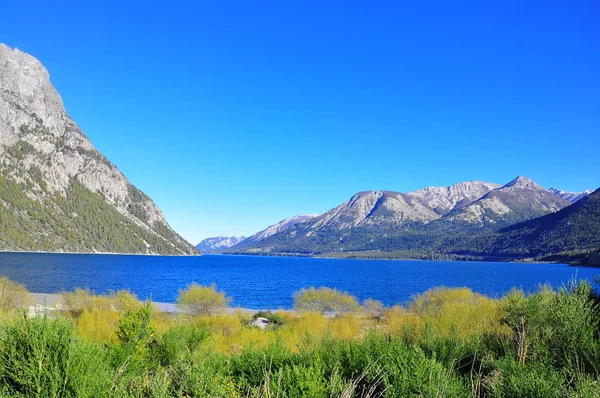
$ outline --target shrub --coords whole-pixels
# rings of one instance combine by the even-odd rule
[[[80,314],[75,323],[78,334],[86,339],[91,341],[102,342],[107,344],[116,342],[116,332],[119,324],[119,320],[121,315],[117,312],[112,310],[95,310],[91,311],[86,309]]]
[[[572,398],[596,398],[600,396],[600,380],[591,377],[579,376],[575,382],[573,388],[568,392],[567,397]]]
[[[238,393],[234,379],[229,374],[227,356],[206,350],[198,350],[196,352],[179,356],[171,366],[174,376],[176,389],[171,392],[172,396],[185,397],[228,397],[232,398],[239,397],[249,397],[249,395]]]
[[[422,294],[415,296],[409,306],[409,311],[419,316],[424,321],[429,323],[436,333],[446,337],[456,334],[464,338],[483,333],[490,332],[501,334],[509,332],[501,324],[504,314],[503,310],[496,301],[474,292],[467,288],[443,288],[429,289]]]
[[[92,311],[95,310],[111,310],[112,306],[108,297],[94,295],[90,289],[84,289],[78,288],[73,292],[62,292],[61,294],[62,302],[66,310],[72,317],[77,318],[82,314],[84,310]]]
[[[600,374],[600,344],[598,340],[598,331],[600,327],[597,304],[592,299],[593,292],[589,283],[572,281],[567,286],[555,292],[548,288],[543,288],[535,294],[525,297],[522,292],[514,291],[503,300],[503,306],[507,314],[503,321],[513,332],[512,342],[520,365],[530,360],[537,361],[546,359],[563,368],[575,376],[581,371]]]
[[[274,327],[285,325],[286,321],[282,316],[278,314],[274,314],[270,311],[259,311],[252,315],[252,320],[255,320],[260,317],[264,318],[269,320],[269,325],[276,326]]]
[[[382,302],[377,300],[369,299],[363,300],[362,308],[365,313],[369,318],[374,319],[382,319],[384,312],[384,306]]]
[[[0,340],[0,396],[73,397],[93,397],[104,396],[110,384],[110,371],[105,352],[95,345],[76,340],[72,323],[64,319],[50,319],[43,317],[28,318],[24,316],[16,321],[15,325],[7,327]]]
[[[31,296],[24,285],[12,281],[6,277],[0,277],[0,311],[9,312],[21,309],[31,304],[33,301]]]
[[[109,297],[112,303],[113,308],[118,311],[124,313],[135,310],[140,308],[142,304],[138,299],[137,295],[127,290],[119,290],[119,291],[112,293]]]
[[[228,305],[231,300],[230,298],[226,297],[224,292],[217,292],[215,285],[209,286],[202,286],[192,282],[185,290],[179,290],[179,296],[177,299],[178,304],[189,314],[193,316],[206,315],[212,315],[227,308]]]
[[[175,363],[178,358],[195,352],[200,346],[210,335],[207,329],[203,328],[199,328],[193,325],[184,325],[180,324],[172,327],[165,332],[158,340],[158,345],[157,343],[153,350],[154,357],[158,358],[161,363],[165,366]]]
[[[139,308],[128,312],[120,319],[117,334],[117,338],[120,344],[126,346],[130,346],[138,350],[144,350],[147,345],[153,340],[155,334],[155,330],[150,324],[152,313],[152,306],[149,302]]]
[[[409,306],[409,311],[419,314],[435,314],[441,311],[444,307],[450,303],[469,304],[473,303],[478,297],[484,297],[475,293],[473,293],[469,288],[452,288],[440,287],[430,289],[421,294],[414,296],[412,301]]]
[[[341,315],[356,311],[359,307],[357,299],[345,292],[341,292],[335,289],[324,287],[317,289],[312,287],[308,289],[302,289],[294,294],[294,308],[299,311],[317,312],[323,314],[330,311],[336,315]]]
[[[499,373],[494,381],[491,385],[492,396],[504,397],[527,398],[548,397],[548,398],[564,396],[566,380],[548,364],[537,362],[530,365],[521,365],[510,359],[506,359],[499,362]]]

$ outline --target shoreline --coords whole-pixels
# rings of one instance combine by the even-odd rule
[[[538,260],[530,258],[515,259],[489,258],[462,258],[444,259],[422,258],[405,258],[366,256],[367,257],[353,256],[332,256],[327,254],[306,255],[302,254],[282,253],[254,253],[226,252],[224,253],[203,253],[203,255],[215,255],[230,256],[249,257],[296,258],[324,259],[331,260],[349,260],[388,261],[420,261],[425,262],[430,261],[457,262],[464,263],[468,262],[497,263],[515,263],[548,264],[565,265],[571,267],[600,268],[600,265],[591,265],[576,263],[572,263],[557,261]],[[348,255],[357,252],[347,252]]]
[[[53,293],[28,292],[33,298],[33,305],[28,307],[30,313],[40,310],[51,310],[49,311],[57,310],[62,299],[60,294]],[[162,312],[170,314],[182,314],[185,312],[178,308],[176,303],[171,303],[151,301],[153,306]],[[228,307],[225,312],[232,314],[240,311],[247,314],[252,315],[258,312],[265,311],[269,311],[273,313],[280,312],[291,312],[294,310],[280,309],[262,309],[264,310],[236,307]],[[141,303],[145,302],[144,300],[140,300]]]
[[[0,250],[0,254],[20,254],[63,255],[95,255],[102,256],[106,255],[117,256],[161,257],[189,257],[212,256],[235,256],[244,257],[303,258],[337,260],[370,260],[374,261],[378,260],[391,261],[437,261],[460,262],[486,262],[509,263],[526,263],[549,264],[562,264],[571,267],[600,268],[600,265],[539,260],[528,258],[517,259],[513,258],[508,259],[496,258],[466,258],[440,259],[416,258],[403,258],[385,257],[367,256],[363,257],[351,255],[356,252],[348,252],[346,256],[333,256],[328,253],[312,255],[297,253],[239,253],[234,252],[214,253],[182,254],[133,253],[103,252],[65,252],[43,251],[18,251]]]
[[[204,255],[204,253],[192,254],[169,254],[147,253],[130,253],[108,252],[72,252],[50,251],[24,251],[4,250],[0,250],[0,254],[53,254],[76,255],[97,255],[101,256],[104,255],[127,256],[133,256],[156,257],[198,257]]]

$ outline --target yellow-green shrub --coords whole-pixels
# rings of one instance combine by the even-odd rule
[[[429,290],[415,297],[409,306],[409,311],[419,316],[423,321],[427,321],[438,333],[447,336],[451,333],[456,333],[460,336],[464,337],[483,332],[504,332],[508,331],[500,324],[504,313],[498,301],[474,292],[467,288],[447,288],[443,287]]]
[[[80,314],[76,321],[76,329],[79,335],[91,341],[98,341],[107,344],[114,343],[116,340],[116,333],[119,321],[121,315],[117,312],[113,310],[84,309]]]
[[[356,311],[359,307],[357,299],[346,292],[341,292],[336,289],[326,288],[328,287],[316,288],[312,287],[307,289],[302,289],[294,294],[294,308],[299,311],[317,312],[323,314],[327,312],[331,312],[337,315],[340,315]]]
[[[185,290],[180,290],[177,302],[187,313],[193,316],[203,316],[212,315],[225,309],[231,300],[230,298],[226,297],[224,292],[218,292],[215,285],[209,286],[202,286],[192,282]]]
[[[0,277],[0,311],[5,312],[9,312],[21,309],[32,304],[33,300],[26,287],[23,285],[12,281],[6,277]]]
[[[113,310],[109,296],[97,296],[89,289],[76,288],[74,292],[62,292],[61,295],[62,303],[67,313],[76,318],[80,316],[85,310],[90,311],[98,310],[103,311]]]

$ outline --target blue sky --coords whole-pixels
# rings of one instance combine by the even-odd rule
[[[523,174],[544,185],[573,191],[600,187],[600,23],[600,2],[580,1],[337,2],[305,1],[116,2],[15,1],[3,3],[0,41],[30,53],[43,61],[70,114],[100,150],[159,205],[174,228],[193,243],[210,236],[251,234],[283,218],[300,213],[320,213],[334,207],[358,191],[380,189],[403,191],[476,179],[502,183]]]

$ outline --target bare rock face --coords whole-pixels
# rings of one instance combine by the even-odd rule
[[[478,225],[511,224],[527,220],[547,214],[556,212],[570,205],[569,201],[560,197],[539,185],[530,179],[523,176],[519,176],[508,183],[487,193],[479,199],[466,206],[455,210],[447,215],[446,221],[460,221]]]
[[[443,215],[457,208],[467,205],[483,196],[492,190],[500,187],[500,185],[476,180],[474,181],[457,183],[448,187],[429,187],[406,194],[422,200],[438,214]]]
[[[440,217],[427,204],[417,198],[397,192],[387,191],[366,191],[357,193],[350,200],[331,210],[314,220],[313,229],[327,227],[341,230],[361,226],[387,224],[400,224],[414,222],[429,222]]]
[[[174,232],[168,225],[163,215],[150,198],[133,186],[125,176],[101,154],[94,147],[85,135],[71,119],[64,108],[61,98],[50,82],[49,73],[35,57],[0,43],[0,174],[5,184],[18,184],[28,198],[57,218],[73,218],[84,214],[65,214],[65,205],[60,198],[71,198],[74,187],[82,187],[87,191],[78,191],[79,196],[91,195],[95,198],[100,198],[124,219],[117,222],[118,216],[112,215],[110,219],[113,223],[123,222],[134,235],[129,238],[143,242],[139,245],[121,244],[113,247],[119,252],[118,246],[142,249],[122,249],[127,251],[146,253],[190,254],[196,252],[193,247]],[[65,239],[55,227],[44,228],[45,222],[40,227],[38,242],[41,248],[60,251]],[[111,251],[111,244],[104,245],[100,242],[111,238],[102,236],[110,231],[95,231],[99,242],[82,242],[67,245],[70,251]],[[22,218],[21,223],[32,225],[37,222],[34,215],[19,213],[19,205],[0,195],[1,210]],[[21,250],[34,249],[25,243],[15,245],[14,240],[2,237],[0,231],[0,245],[7,249]],[[74,235],[81,226],[65,226]]]
[[[325,227],[341,230],[359,227],[379,226],[383,225],[398,226],[414,223],[426,224],[438,219],[452,210],[469,204],[499,186],[496,184],[477,181],[459,183],[448,187],[430,187],[404,194],[399,192],[387,191],[370,191],[360,192],[353,196],[350,200],[314,219],[311,227],[313,231]]]

